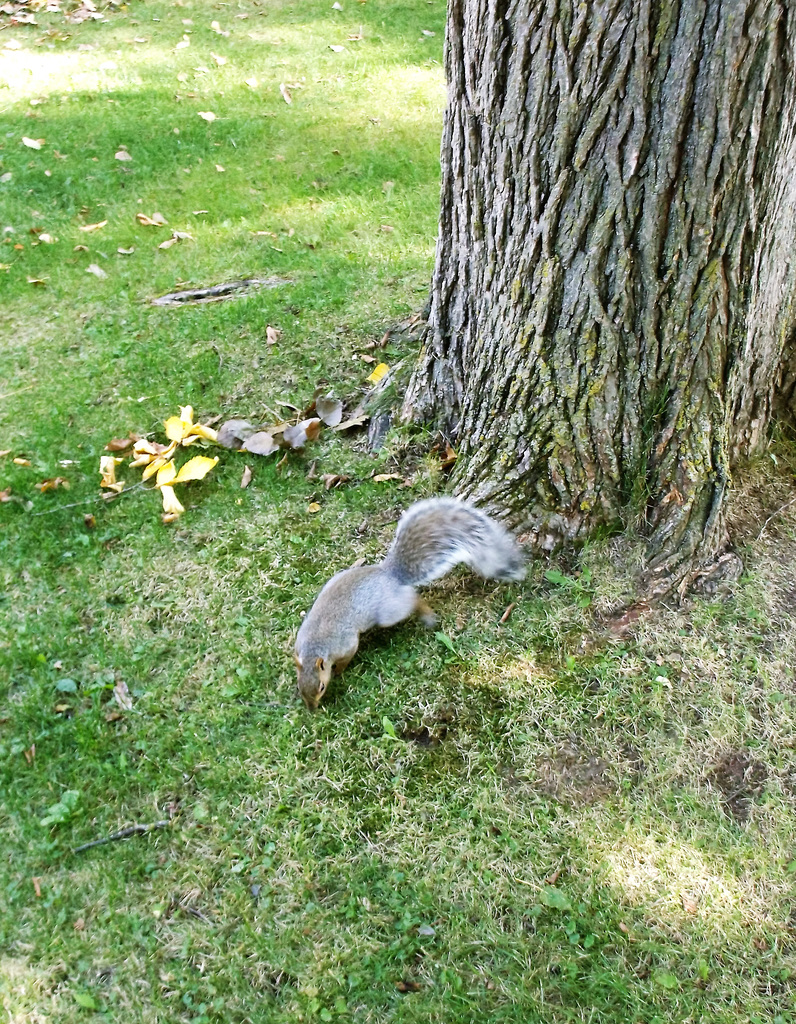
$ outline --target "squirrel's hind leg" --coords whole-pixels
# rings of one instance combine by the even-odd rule
[[[415,612],[420,618],[424,625],[428,628],[434,628],[438,622],[438,618],[433,610],[423,599],[418,596],[416,600],[415,608]]]

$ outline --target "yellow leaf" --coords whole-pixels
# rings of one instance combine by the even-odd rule
[[[315,514],[321,510],[321,505],[316,502],[311,502],[308,507],[308,512],[311,514]]]
[[[390,368],[388,364],[382,362],[377,365],[371,374],[367,377],[367,381],[375,384],[382,380],[389,371]]]
[[[161,489],[164,513],[175,517],[185,511],[184,508],[178,499],[172,487],[168,485],[164,485]]]
[[[203,456],[195,456],[182,466],[173,481],[173,483],[183,483],[192,480],[198,480],[204,478],[215,466],[219,460],[218,457],[211,458]]]
[[[142,474],[142,480],[145,481],[149,479],[163,467],[169,460],[169,459],[164,456],[159,456],[154,459],[144,470]]]
[[[79,230],[83,232],[90,232],[98,230],[107,225],[108,221],[104,219],[103,221],[86,225],[79,226]]]
[[[122,458],[116,458],[112,456],[101,456],[100,461],[100,472],[102,476],[100,487],[110,488],[117,484],[115,473],[116,465],[120,464],[123,460]]]
[[[164,426],[166,435],[172,442],[180,442],[186,434],[184,421],[179,416],[172,416],[164,422]]]
[[[170,460],[158,469],[156,480],[156,486],[160,487],[164,485],[169,484],[173,481],[176,475],[177,471],[175,466],[173,460]]]
[[[189,439],[200,438],[214,442],[217,442],[217,431],[212,428],[199,424],[194,424],[191,428],[189,434]]]

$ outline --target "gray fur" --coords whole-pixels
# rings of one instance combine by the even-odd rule
[[[400,580],[413,586],[424,585],[443,576],[458,564],[463,563],[485,578],[520,580],[525,577],[524,554],[513,537],[498,523],[480,510],[454,498],[434,498],[418,502],[408,509],[399,522],[395,537],[383,564]]]

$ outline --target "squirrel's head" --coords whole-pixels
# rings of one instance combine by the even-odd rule
[[[328,686],[332,673],[333,666],[332,662],[321,657],[309,658],[303,663],[298,655],[294,653],[294,660],[297,671],[297,684],[299,693],[305,704],[311,710],[316,709]]]

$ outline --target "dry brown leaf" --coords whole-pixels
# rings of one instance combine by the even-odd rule
[[[34,139],[26,137],[22,137],[22,144],[28,148],[40,150],[45,143],[45,139]]]
[[[3,490],[0,490],[0,503],[4,503],[8,502],[12,500],[12,491],[11,486]]]
[[[20,466],[28,467],[32,466],[30,460],[21,457],[17,457],[13,459],[13,464]]]
[[[69,482],[65,477],[58,477],[47,479],[35,485],[36,488],[42,493],[52,490],[56,490],[60,487],[67,490],[70,488]]]
[[[355,428],[364,425],[370,417],[367,413],[360,411],[355,411],[355,413],[347,420],[340,423],[334,430],[340,432]]]
[[[119,247],[116,252],[121,255],[132,255],[135,251],[134,247],[127,249]]]
[[[86,268],[86,272],[91,274],[95,276],[99,279],[107,278],[107,274],[98,264],[92,263]]]
[[[211,51],[211,55],[215,61],[218,66],[222,66],[227,65],[228,61],[227,57],[213,53]]]
[[[404,477],[400,474],[391,473],[393,474],[376,474],[371,478],[376,482],[384,482],[392,480],[399,480],[403,481]]]
[[[216,118],[216,114],[211,111],[198,111],[198,115],[206,121],[209,122],[213,122]]]
[[[279,446],[275,441],[272,435],[266,431],[259,431],[250,435],[241,445],[241,449],[251,453],[265,456],[273,453],[279,450]]]
[[[358,357],[360,360],[368,364],[376,363],[376,358],[369,354],[361,353]]]
[[[287,87],[284,83],[281,83],[279,87],[280,93],[287,104],[292,104],[292,97]]]
[[[302,448],[307,442],[315,440],[319,435],[321,424],[320,418],[314,417],[302,421],[294,426],[286,428],[283,434],[284,444],[291,448],[296,449]]]
[[[334,487],[339,486],[339,484],[349,481],[351,477],[341,474],[322,474],[320,478],[324,483],[324,487],[327,491]]]
[[[129,162],[133,160],[133,158],[128,151],[124,147],[114,154],[116,160],[123,162]]]
[[[46,244],[53,244],[57,242],[58,238],[49,234],[50,233],[43,232],[38,235],[38,240]]]
[[[211,22],[211,28],[215,33],[220,35],[224,37],[229,37],[230,33],[231,32],[222,30],[219,22],[215,20]]]
[[[122,680],[118,680],[113,689],[113,695],[116,702],[122,710],[131,710],[133,705],[127,684]]]
[[[266,327],[266,340],[269,345],[276,344],[281,335],[282,331],[269,325]]]
[[[440,458],[440,464],[443,469],[448,468],[454,464],[458,456],[457,452],[452,447],[449,442],[446,442],[446,446],[445,453]]]
[[[87,246],[80,244],[73,246],[73,251],[78,252],[87,252],[90,250]]]
[[[45,286],[47,278],[36,278],[28,276],[26,279],[29,284],[36,286]],[[17,248],[17,246],[14,247]]]
[[[245,84],[249,86],[249,87],[253,89],[257,87],[259,83],[256,77],[252,77],[245,80]]]
[[[166,226],[168,223],[164,216],[160,213],[156,212],[150,217],[141,212],[137,212],[136,218],[141,225],[148,226]]]
[[[0,450],[0,458],[2,458],[12,453],[12,449],[6,449],[4,450]]]
[[[110,722],[118,721],[124,718],[123,714],[118,710],[114,709],[104,714],[105,721]]]
[[[241,448],[244,441],[255,433],[257,428],[247,421],[240,419],[230,419],[221,425],[217,433],[217,443],[224,448],[237,450]]]
[[[102,228],[107,225],[108,222],[107,219],[100,222],[79,226],[79,230],[83,232],[92,232]]]
[[[225,168],[221,165],[219,164],[215,164],[215,168],[217,172],[221,173],[225,172]]]
[[[245,464],[240,484],[240,488],[244,489],[248,487],[251,481],[252,477],[252,472],[249,466]]]
[[[698,909],[698,901],[695,895],[683,893],[681,895],[682,905],[685,912],[689,914],[696,914]]]
[[[87,529],[94,529],[96,526],[96,521],[95,516],[91,513],[86,513],[84,516],[84,524]]]
[[[329,427],[335,427],[342,421],[343,404],[340,400],[327,396],[317,398],[315,404],[316,411],[321,420]]]

